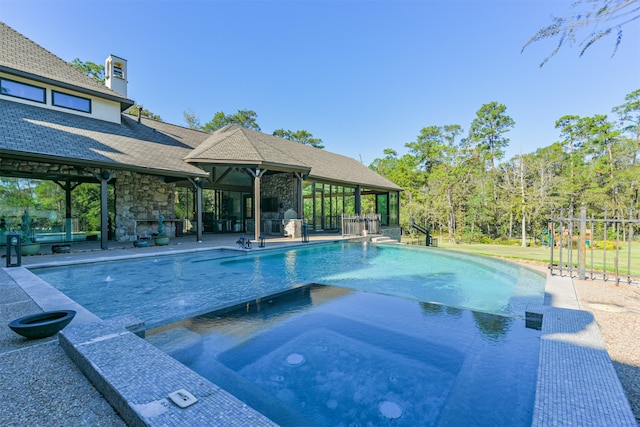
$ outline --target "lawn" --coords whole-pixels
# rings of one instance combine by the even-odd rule
[[[495,257],[541,262],[548,265],[550,258],[550,251],[548,247],[522,247],[518,245],[478,244],[453,244],[439,240],[438,244],[440,248]],[[627,242],[622,242],[617,255],[618,261],[619,275],[626,279],[628,264],[628,246]],[[631,277],[640,278],[640,242],[633,242],[631,252]],[[593,249],[593,271],[603,271],[605,251],[600,249]],[[606,250],[606,269],[609,274],[615,273],[615,264],[616,250]],[[592,253],[591,249],[587,247],[586,258],[586,264],[587,275],[591,270],[591,261]],[[557,265],[559,260],[559,249],[554,248],[554,264]],[[568,255],[566,247],[562,251],[563,264],[566,264]],[[574,249],[572,255],[574,266],[577,262],[577,250]]]

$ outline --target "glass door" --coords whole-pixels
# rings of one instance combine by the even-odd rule
[[[244,231],[248,233],[254,232],[255,229],[254,212],[253,196],[246,194],[243,197],[243,211],[242,213],[244,221]]]
[[[313,226],[315,231],[320,231],[324,230],[325,226],[324,219],[325,219],[324,212],[324,205],[323,201],[324,197],[324,190],[321,184],[315,188],[314,195],[314,222]]]

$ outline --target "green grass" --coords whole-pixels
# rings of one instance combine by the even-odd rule
[[[453,244],[439,240],[438,243],[440,247],[445,249],[501,258],[532,261],[548,264],[550,259],[550,249],[546,247],[522,247],[518,245],[476,244]],[[640,278],[640,242],[633,242],[631,253],[631,276]],[[618,271],[621,276],[627,276],[628,258],[628,246],[627,242],[621,242],[620,249],[618,253]],[[605,250],[593,249],[593,271],[603,271]],[[615,267],[614,260],[616,256],[616,250],[606,250],[606,270],[610,273],[615,273]],[[591,270],[591,249],[587,248],[586,257],[588,275]],[[554,264],[558,265],[559,257],[559,249],[554,247]],[[574,248],[572,252],[572,261],[576,266],[578,253]],[[562,252],[563,262],[566,266],[568,254],[565,247]]]

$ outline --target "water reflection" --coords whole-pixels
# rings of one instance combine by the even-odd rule
[[[425,315],[432,316],[437,315],[446,314],[452,317],[459,318],[463,314],[464,310],[456,307],[436,303],[426,302],[420,302],[420,305]]]
[[[505,335],[508,333],[514,318],[473,311],[472,313],[476,326],[482,337],[494,342],[502,342]]]

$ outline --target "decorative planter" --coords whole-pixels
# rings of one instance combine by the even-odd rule
[[[160,246],[164,246],[169,244],[170,240],[168,236],[159,236],[154,239],[156,245]]]
[[[45,312],[27,316],[14,320],[9,323],[9,327],[15,332],[29,339],[38,339],[51,336],[58,332],[69,324],[76,314],[74,310],[61,310],[55,311]]]
[[[148,247],[149,243],[149,241],[147,240],[141,240],[137,241],[134,241],[133,243],[134,247]]]
[[[41,248],[41,244],[39,243],[22,243],[21,248],[21,255],[24,256],[36,255],[39,254]]]

